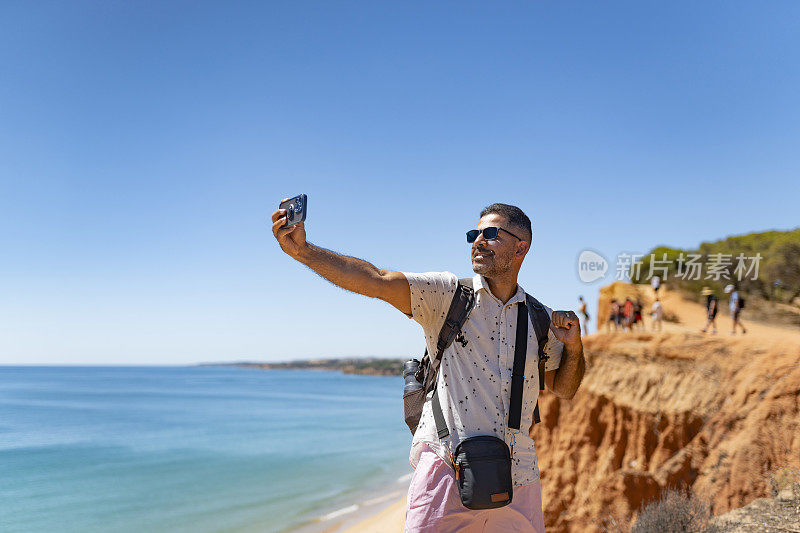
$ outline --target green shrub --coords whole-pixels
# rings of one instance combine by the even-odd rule
[[[787,231],[769,231],[729,237],[713,242],[703,242],[695,249],[680,249],[660,246],[653,249],[631,267],[629,274],[633,283],[649,283],[651,274],[658,275],[665,281],[697,295],[704,286],[709,286],[720,297],[726,284],[735,282],[743,294],[775,302],[793,303],[800,295],[800,228]],[[712,254],[727,254],[730,261],[728,272],[729,279],[704,279],[708,273],[706,266]],[[758,265],[758,275],[752,280],[755,271],[743,271],[740,281],[736,271],[738,254],[750,259],[760,253],[761,259]],[[698,280],[690,276],[679,277],[680,273],[692,272],[686,265],[691,253],[702,256],[698,261],[704,265]],[[745,269],[750,268],[753,262],[748,259],[744,265]],[[657,262],[651,272],[651,258]],[[662,267],[667,267],[666,279]]]

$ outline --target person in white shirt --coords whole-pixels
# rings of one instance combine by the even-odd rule
[[[437,389],[450,435],[450,442],[438,441],[429,398],[425,403],[421,420],[413,439],[410,460],[415,469],[408,495],[406,531],[488,531],[507,530],[544,532],[538,466],[532,437],[534,408],[538,397],[538,341],[533,327],[529,324],[521,427],[529,430],[512,433],[506,425],[513,362],[518,304],[525,303],[525,292],[517,283],[518,274],[531,243],[532,232],[529,218],[518,207],[493,203],[481,212],[476,230],[468,232],[474,276],[475,304],[462,330],[465,343],[455,341],[443,354]],[[386,301],[422,326],[430,353],[435,353],[436,340],[458,283],[458,277],[448,272],[410,273],[382,270],[363,260],[341,255],[308,242],[303,222],[286,228],[285,209],[273,212],[273,232],[283,251],[333,283],[347,290]],[[485,434],[504,439],[512,450],[513,501],[507,506],[488,510],[471,510],[461,505],[454,471],[449,462],[449,454],[459,441],[471,436]],[[544,353],[550,356],[546,363],[545,382],[547,388],[561,398],[572,399],[586,371],[578,317],[573,311],[554,311],[545,307],[552,320]]]
[[[736,333],[737,327],[741,327],[743,335],[747,332],[740,318],[742,307],[741,301],[742,301],[737,288],[735,284],[728,284],[724,290],[726,293],[730,293],[729,306],[732,322],[731,336]]]
[[[661,331],[663,324],[662,325],[663,311],[662,304],[657,297],[652,305],[651,314],[653,323],[652,326],[652,331]]]

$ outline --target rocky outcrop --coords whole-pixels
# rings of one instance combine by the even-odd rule
[[[727,533],[733,533],[796,532],[800,531],[800,483],[795,482],[781,490],[773,485],[774,496],[756,499],[744,507],[735,509],[712,520],[710,525],[717,531]],[[792,472],[792,477],[797,480],[798,472]]]
[[[746,337],[705,336],[697,331],[702,324],[702,307],[682,300],[664,288],[660,294],[664,306],[677,316],[681,324],[669,324],[663,332],[607,333],[590,336],[584,340],[588,372],[574,400],[564,402],[545,392],[540,401],[542,423],[533,430],[541,470],[546,524],[551,532],[589,532],[609,516],[632,518],[642,505],[656,498],[664,488],[687,486],[711,502],[713,514],[724,513],[768,494],[770,473],[782,466],[800,467],[800,332],[752,328]],[[694,331],[685,325],[700,320]],[[629,284],[624,290],[640,290]],[[647,294],[636,294],[645,301]]]

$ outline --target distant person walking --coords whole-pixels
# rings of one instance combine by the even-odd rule
[[[634,318],[634,306],[633,301],[627,296],[625,302],[623,306],[623,331],[631,331]]]
[[[663,311],[662,304],[657,296],[651,308],[652,326],[652,331],[661,331],[663,326],[662,321],[663,315]]]
[[[714,334],[717,332],[717,328],[715,320],[718,310],[718,298],[714,295],[712,290],[708,287],[704,287],[702,290],[701,295],[706,296],[706,300],[707,322],[702,330],[705,334],[709,327],[712,327],[711,333]]]
[[[730,294],[729,307],[732,319],[732,327],[731,334],[735,335],[738,325],[742,330],[742,334],[746,334],[746,330],[740,319],[741,312],[744,307],[744,299],[739,295],[736,285],[730,284],[725,287],[725,292]]]
[[[644,322],[643,317],[642,311],[643,307],[639,298],[638,297],[634,305],[634,325],[638,325],[638,327],[643,330],[646,330]]]
[[[584,335],[588,335],[588,327],[589,315],[587,311],[587,305],[584,300],[583,296],[579,296],[580,305],[579,310],[580,315],[583,317],[582,321],[583,325]]]
[[[607,329],[610,333],[612,323],[615,331],[618,331],[620,326],[620,305],[614,297],[610,303],[609,313],[609,317],[607,323]]]

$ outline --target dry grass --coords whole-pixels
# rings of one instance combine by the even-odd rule
[[[671,489],[663,492],[660,499],[642,508],[636,520],[631,528],[631,533],[677,533],[702,532],[712,533],[721,530],[709,524],[711,517],[710,504],[690,491]]]
[[[601,533],[693,533],[697,532],[710,533],[722,533],[726,529],[712,523],[711,511],[709,503],[689,490],[668,489],[663,491],[660,498],[642,507],[635,520],[630,521],[618,516],[609,515],[597,526]]]

